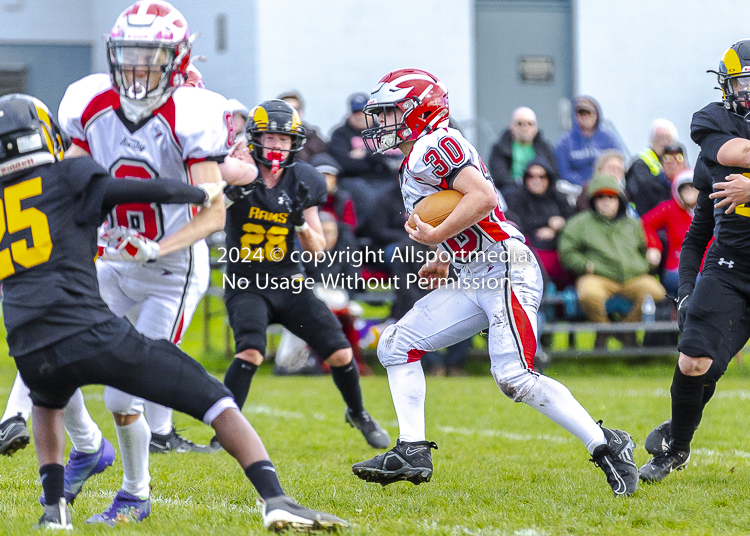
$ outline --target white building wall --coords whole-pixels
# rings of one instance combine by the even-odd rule
[[[693,113],[712,101],[721,100],[720,91],[712,89],[717,85],[715,75],[705,73],[707,69],[717,69],[719,61],[725,50],[735,42],[750,35],[750,28],[744,15],[748,6],[747,0],[575,0],[574,37],[576,41],[576,85],[578,94],[588,94],[600,100],[604,116],[614,124],[631,152],[636,153],[649,144],[649,122],[658,117],[668,118],[677,126],[681,142],[688,148],[692,166],[699,151],[689,138],[689,126]]]
[[[75,43],[88,43],[91,39],[90,31],[95,10],[96,0],[67,0],[63,3],[50,0],[0,0],[0,40],[5,41],[37,42],[44,41]]]
[[[306,102],[305,120],[319,127],[325,137],[347,114],[347,96],[358,91],[369,92],[382,75],[399,68],[408,67],[422,68],[438,76],[449,88],[451,116],[460,123],[474,117],[474,0],[382,0],[378,2],[343,0],[259,0],[257,4],[259,69],[259,100],[272,98],[289,89],[299,90]]]

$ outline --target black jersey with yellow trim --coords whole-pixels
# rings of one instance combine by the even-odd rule
[[[734,173],[750,175],[750,169],[721,165],[717,160],[718,151],[727,142],[735,138],[750,140],[750,127],[744,118],[726,109],[722,103],[711,103],[693,115],[691,126],[691,139],[701,147],[701,154],[696,167],[702,171],[696,174],[693,184],[700,190],[710,193],[714,184],[725,181],[727,176]],[[724,208],[714,209],[714,235],[719,244],[739,253],[750,256],[750,206],[740,205],[732,214],[724,214]]]
[[[295,234],[294,225],[288,220],[299,182],[304,183],[308,187],[312,206],[319,206],[325,203],[327,195],[325,179],[314,167],[299,160],[293,167],[285,168],[280,180],[273,188],[268,188],[262,182],[246,196],[236,201],[228,210],[225,228],[227,273],[248,279],[251,284],[255,282],[257,274],[270,274],[275,277],[287,277],[302,272],[299,260],[291,254],[295,249]]]
[[[113,314],[100,296],[95,261],[97,250],[97,229],[114,205],[125,202],[202,203],[205,199],[205,191],[174,180],[147,181],[114,179],[90,157],[80,157],[43,165],[5,177],[0,186],[0,230],[0,278],[3,284],[3,315],[10,355],[17,358],[46,347],[113,318]]]

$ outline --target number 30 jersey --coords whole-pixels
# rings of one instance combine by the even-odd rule
[[[291,167],[285,169],[279,182],[272,188],[267,188],[259,176],[256,180],[261,182],[249,195],[237,201],[228,209],[226,223],[226,250],[227,273],[246,278],[254,285],[258,274],[269,274],[274,277],[286,277],[302,272],[298,259],[291,259],[295,246],[294,227],[288,218],[296,194],[298,183],[303,182],[308,188],[313,207],[325,204],[327,193],[325,178],[307,162],[298,161]]]
[[[452,189],[453,181],[465,167],[472,166],[479,170],[491,184],[492,180],[481,158],[476,150],[455,128],[441,128],[418,139],[402,165],[400,173],[401,189],[406,211],[410,216],[416,205],[425,197],[438,191]],[[485,251],[493,244],[509,238],[516,238],[525,243],[524,235],[515,227],[507,222],[499,204],[487,217],[438,246],[450,254],[458,267],[471,260],[471,255]],[[500,201],[500,195],[495,188],[495,194]]]
[[[76,145],[89,152],[93,158],[116,178],[147,180],[163,178],[175,179],[191,185],[189,165],[206,160],[222,162],[234,140],[230,107],[224,97],[208,90],[190,87],[178,87],[163,105],[136,124],[127,119],[121,108],[120,95],[112,87],[109,75],[94,73],[68,86],[60,106],[59,115],[60,125]],[[191,220],[197,209],[184,205],[169,205],[138,203],[117,205],[110,216],[112,225],[129,227],[156,241],[172,234]],[[156,261],[172,270],[184,270],[190,261],[190,248],[185,248]]]

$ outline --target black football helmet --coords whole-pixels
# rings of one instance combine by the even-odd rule
[[[306,141],[305,132],[301,122],[301,118],[296,110],[284,101],[275,99],[262,102],[250,111],[245,127],[246,138],[248,142],[248,147],[255,161],[270,167],[274,165],[270,159],[264,156],[263,134],[270,133],[286,135],[291,137],[292,144],[288,156],[276,164],[280,167],[290,167],[295,164],[297,156]]]
[[[718,71],[708,71],[716,74],[723,94],[722,99],[727,109],[744,116],[750,111],[750,38],[736,42],[725,52],[720,62]]]
[[[13,173],[40,165],[59,161],[63,159],[68,140],[44,102],[31,96],[17,93],[0,97],[0,179]]]

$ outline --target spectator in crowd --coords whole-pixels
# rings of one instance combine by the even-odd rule
[[[529,162],[537,157],[542,157],[557,174],[557,165],[553,149],[543,137],[539,131],[536,116],[533,110],[527,107],[519,107],[513,113],[509,127],[502,133],[499,139],[492,148],[489,164],[490,173],[498,189],[505,194],[508,187],[521,183],[524,172]]]
[[[329,153],[337,160],[342,169],[338,177],[339,187],[347,191],[351,194],[358,212],[358,233],[363,236],[371,215],[375,212],[380,197],[394,182],[403,155],[394,157],[383,155],[371,155],[365,148],[361,133],[367,126],[365,115],[362,111],[370,96],[365,93],[354,93],[348,100],[350,113],[344,122],[332,132],[328,148]]]
[[[625,157],[620,151],[613,149],[604,151],[600,154],[595,163],[595,169],[594,174],[610,175],[618,179],[620,185],[624,190],[625,186]],[[581,192],[576,201],[575,208],[575,212],[583,212],[589,208],[589,199],[586,187],[584,187]],[[584,185],[588,186],[588,182]]]
[[[645,231],[649,254],[653,264],[659,264],[664,251],[664,247],[657,233],[662,230],[666,232],[667,239],[666,256],[663,269],[660,275],[661,282],[669,295],[676,297],[678,288],[678,267],[682,243],[692,220],[693,212],[697,202],[698,190],[692,186],[693,174],[692,169],[686,169],[676,176],[671,184],[672,194],[672,199],[661,203],[644,215],[642,219],[642,223]]]
[[[662,156],[660,159],[666,176],[671,185],[675,178],[689,168],[686,158],[684,146],[678,143],[666,147]]]
[[[320,211],[332,214],[338,222],[345,224],[349,229],[344,232],[349,232],[353,235],[356,231],[357,223],[355,206],[350,194],[343,190],[338,188],[338,176],[341,171],[339,164],[332,156],[327,153],[321,153],[313,156],[309,163],[315,167],[317,171],[321,173],[325,177],[327,189],[327,198],[325,204],[320,207]]]
[[[304,110],[305,104],[301,95],[296,91],[292,90],[281,94],[278,99],[285,101],[296,110],[302,119],[302,125],[306,133],[306,142],[298,154],[298,159],[306,162],[310,162],[313,156],[327,151],[327,147],[326,143],[319,135],[316,128],[304,121]]]
[[[574,113],[572,129],[560,137],[555,148],[556,157],[561,179],[582,187],[592,176],[596,159],[604,151],[608,149],[615,149],[622,152],[622,147],[615,135],[601,127],[602,115],[598,102],[591,97],[581,96],[574,101]]]
[[[588,319],[593,322],[609,323],[605,305],[607,300],[614,295],[623,296],[632,302],[632,307],[622,320],[635,323],[641,319],[641,306],[646,295],[651,295],[656,302],[661,301],[665,295],[665,290],[649,272],[652,265],[647,258],[645,236],[640,222],[626,216],[626,194],[615,177],[604,175],[595,175],[590,182],[588,188],[591,210],[578,214],[570,219],[560,234],[559,249],[561,263],[578,276],[576,287],[582,308]],[[606,332],[599,332],[596,338],[596,347],[604,347],[610,334]],[[634,333],[629,333],[625,343],[634,343]]]
[[[379,197],[377,210],[372,212],[366,235],[371,241],[370,247],[375,250],[384,250],[383,257],[387,268],[391,270],[393,254],[400,244],[408,240],[408,235],[404,228],[407,217],[404,210],[402,194],[398,182],[394,180]]]
[[[661,202],[670,199],[670,184],[660,161],[666,147],[675,144],[677,137],[677,130],[673,123],[665,119],[660,118],[653,121],[651,125],[651,139],[650,146],[642,151],[631,165],[626,174],[626,191],[630,199],[634,204],[639,215],[643,215]]]
[[[347,226],[337,221],[334,215],[328,212],[320,212],[320,219],[325,240],[325,251],[331,254],[325,257],[325,262],[313,262],[303,263],[306,275],[316,282],[316,295],[326,303],[340,322],[344,333],[351,346],[354,357],[359,367],[361,376],[373,375],[364,358],[360,345],[360,336],[354,325],[356,318],[361,315],[361,306],[355,302],[350,302],[348,290],[351,290],[358,271],[351,259],[352,252],[357,251],[358,247]]]
[[[510,192],[506,199],[509,207],[516,215],[517,222],[551,281],[560,289],[573,283],[573,278],[560,264],[557,250],[558,234],[569,217],[573,215],[573,210],[564,195],[556,190],[555,185],[557,177],[551,165],[540,157],[535,157],[527,166],[523,174],[523,181],[520,187]]]

